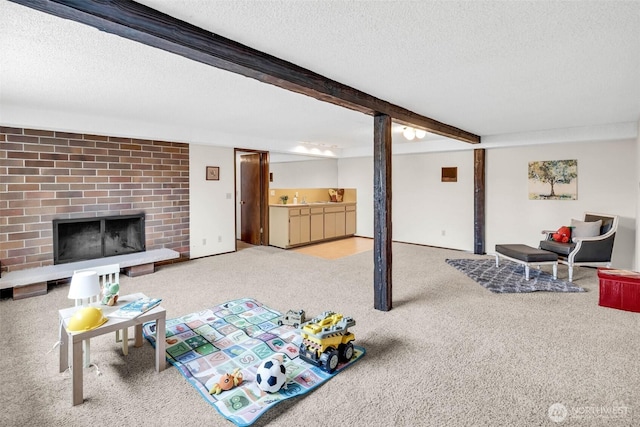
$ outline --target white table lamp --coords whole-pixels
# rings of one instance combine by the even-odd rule
[[[99,295],[101,291],[100,284],[97,272],[93,271],[76,272],[72,277],[68,297],[70,299],[74,299],[76,307],[77,306],[83,305],[86,298],[87,304],[90,303],[91,298]]]
[[[76,307],[84,305],[86,300],[86,304],[89,305],[92,297],[98,298],[101,291],[101,289],[98,275],[96,271],[81,271],[73,274],[70,285],[68,297],[70,299],[74,299]],[[90,339],[83,340],[83,367],[90,367]]]

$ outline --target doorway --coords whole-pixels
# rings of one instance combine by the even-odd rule
[[[268,220],[269,152],[241,149],[235,149],[236,169],[236,193],[239,209],[236,209],[236,237],[238,241],[253,245],[268,245],[269,239]]]

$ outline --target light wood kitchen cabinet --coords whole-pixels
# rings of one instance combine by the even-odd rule
[[[274,246],[283,247],[290,247],[310,243],[310,208],[290,208],[280,209],[271,207],[269,219],[270,231],[270,244]]]
[[[356,230],[356,205],[346,205],[345,220],[345,235],[351,235],[355,234]]]
[[[310,224],[309,209],[293,209],[289,211],[289,244],[291,246],[300,244],[309,243],[310,239]]]
[[[341,237],[345,235],[345,205],[339,206],[330,206],[324,208],[324,238],[329,239],[337,237]]]
[[[269,244],[276,247],[287,248],[354,235],[356,230],[356,203],[322,203],[324,204],[300,205],[271,205],[269,209]]]
[[[311,208],[310,217],[310,241],[315,242],[320,241],[324,239],[324,208],[320,207]]]

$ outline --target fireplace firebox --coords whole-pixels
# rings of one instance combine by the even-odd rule
[[[113,256],[145,251],[145,216],[142,214],[99,217],[76,219],[59,219],[53,220],[53,240],[54,264],[60,264],[72,262]]]

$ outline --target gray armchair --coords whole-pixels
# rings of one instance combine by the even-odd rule
[[[568,266],[568,279],[571,283],[573,276],[573,266],[603,266],[610,267],[614,243],[615,235],[618,224],[618,216],[614,215],[591,213],[585,213],[584,222],[593,222],[602,221],[598,235],[594,237],[574,237],[567,243],[558,242],[553,240],[551,236],[556,231],[543,231],[547,236],[545,240],[540,241],[539,248],[558,254],[558,262]]]

